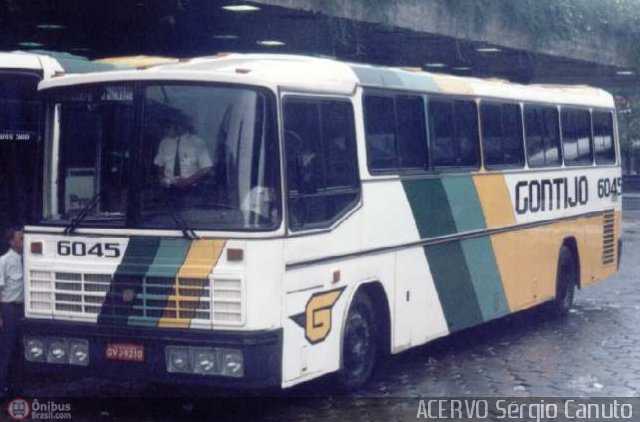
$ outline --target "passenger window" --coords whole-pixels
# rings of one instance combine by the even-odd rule
[[[399,168],[399,163],[396,143],[395,122],[393,118],[394,102],[393,97],[387,97],[368,95],[364,99],[364,116],[369,160],[369,168],[374,172],[382,172]]]
[[[401,168],[406,170],[415,169],[426,169],[428,166],[428,156],[427,147],[426,128],[423,99],[419,97],[398,97],[396,100],[396,116],[398,139],[400,150],[400,164]]]
[[[454,168],[479,167],[479,146],[476,103],[469,101],[451,101],[435,99],[430,99],[428,109],[432,162],[435,168]]]
[[[315,100],[299,98],[286,98],[284,102],[284,129],[287,172],[289,225],[292,230],[310,229],[328,227],[334,221],[356,204],[360,194],[355,137],[353,110],[350,102],[335,100]]]
[[[524,158],[522,132],[522,123],[520,106],[516,104],[496,104],[486,103],[481,105],[482,141],[485,167],[490,168],[497,168],[520,167],[524,166]]]
[[[556,107],[524,106],[525,124],[525,131],[528,161],[530,167],[556,166],[561,164],[560,155],[560,148],[559,119]]]
[[[564,109],[561,112],[561,117],[564,161],[566,165],[580,165],[591,164],[593,160],[592,155],[591,129],[590,112],[587,110]]]
[[[597,164],[612,164],[616,161],[614,144],[613,119],[612,113],[608,112],[593,112],[593,130],[594,136],[595,156]]]
[[[369,167],[372,173],[391,172],[396,172],[408,170],[425,170],[428,166],[427,147],[423,98],[418,96],[396,95],[366,95],[364,99],[364,115],[367,143]]]

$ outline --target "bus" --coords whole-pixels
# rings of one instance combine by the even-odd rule
[[[38,82],[44,78],[49,78],[56,72],[63,70],[56,60],[46,56],[22,53],[0,53],[0,160],[2,164],[0,168],[0,231],[4,232],[5,227],[26,222],[24,217],[31,214],[36,203],[40,202],[33,178],[41,167],[41,114],[40,105],[36,98]],[[0,255],[6,251],[4,245],[0,245]]]
[[[466,328],[544,303],[546,313],[564,315],[572,305],[574,291],[610,277],[619,268],[621,211],[620,157],[614,101],[604,90],[581,86],[532,86],[292,55],[226,54],[138,70],[67,76],[42,82],[39,90],[49,112],[59,111],[60,129],[47,133],[42,220],[26,228],[24,354],[28,372],[127,379],[236,388],[290,387],[331,373],[346,390],[363,386],[380,356],[401,351]]]
[[[0,163],[0,233],[4,233],[5,227],[21,225],[29,221],[41,211],[40,185],[38,181],[41,175],[43,144],[42,136],[44,125],[43,114],[40,102],[37,97],[37,86],[39,81],[64,74],[65,72],[80,73],[84,72],[115,69],[112,65],[93,63],[83,57],[41,50],[32,52],[0,52]],[[4,241],[0,241],[0,255],[4,254],[8,245],[4,245]]]

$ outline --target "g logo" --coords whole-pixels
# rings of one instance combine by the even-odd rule
[[[298,314],[291,317],[298,325],[305,329],[305,337],[309,343],[314,344],[324,341],[331,331],[332,309],[335,304],[338,300],[345,288],[345,287],[337,289],[313,294],[306,305],[304,313]]]

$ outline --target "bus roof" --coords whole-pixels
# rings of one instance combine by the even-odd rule
[[[500,80],[456,76],[425,72],[418,69],[384,67],[344,62],[326,58],[292,55],[264,54],[234,54],[200,57],[145,69],[71,75],[42,82],[40,89],[88,83],[134,80],[172,80],[215,81],[266,86],[274,88],[301,90],[307,92],[326,92],[340,94],[352,94],[358,86],[430,93],[526,101],[614,108],[614,98],[604,90],[587,86],[555,85],[523,85]]]
[[[5,69],[20,69],[41,71],[43,67],[41,60],[42,60],[42,56],[34,54],[19,52],[0,52],[0,68]]]
[[[57,73],[90,73],[117,69],[114,65],[93,62],[84,57],[62,52],[43,50],[32,50],[29,51],[0,52],[0,69],[27,70],[37,71],[41,73],[47,78]]]

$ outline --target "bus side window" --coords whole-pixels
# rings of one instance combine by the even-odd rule
[[[404,171],[416,171],[425,170],[428,166],[428,162],[425,119],[424,114],[424,101],[421,96],[403,95],[398,94],[388,95],[379,95],[367,94],[364,98],[364,115],[368,160],[369,167],[372,173],[398,173]]]
[[[389,96],[366,95],[364,98],[364,116],[369,167],[373,173],[399,169],[399,162],[395,122],[395,106],[393,97]]]
[[[284,134],[287,171],[287,197],[289,213],[289,227],[293,230],[311,229],[327,227],[356,204],[360,194],[360,187],[358,173],[353,110],[350,102],[337,100],[321,100],[289,97],[284,100]]]
[[[593,120],[593,127],[596,164],[614,164],[616,160],[613,138],[613,117],[611,112],[602,112],[594,111],[592,116]]]
[[[560,146],[559,121],[557,109],[554,107],[530,106],[526,105],[524,109],[525,121],[525,132],[528,162],[530,167],[556,166],[560,164]]]
[[[426,128],[424,109],[424,102],[423,98],[414,96],[400,96],[396,98],[396,122],[400,152],[400,164],[402,169],[407,170],[425,170],[428,166],[428,158]]]
[[[568,109],[563,109],[561,112],[563,147],[564,160],[566,165],[587,165],[592,163],[592,149],[590,113],[588,110]]]
[[[471,101],[430,99],[428,105],[429,127],[429,134],[431,142],[431,153],[433,166],[439,168],[469,168],[478,167],[480,163],[477,115],[476,104]]]
[[[485,103],[481,105],[482,141],[485,167],[489,168],[512,167],[522,167],[524,164],[524,157],[522,133],[522,122],[520,106],[516,104],[503,104]]]

